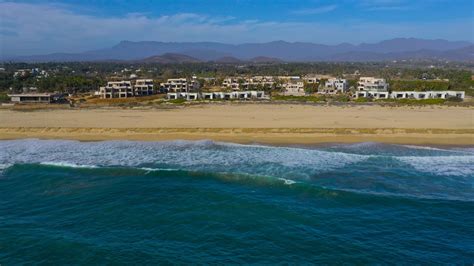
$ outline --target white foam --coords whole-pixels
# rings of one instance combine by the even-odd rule
[[[297,183],[296,181],[289,179],[281,178],[279,178],[277,179],[283,181],[285,185],[291,185]]]
[[[8,168],[12,166],[12,164],[0,164],[0,170],[3,170]]]
[[[58,166],[84,168],[121,166],[126,167],[144,167],[146,171],[161,170],[187,170],[254,174],[265,176],[284,176],[292,179],[307,178],[314,174],[330,171],[355,163],[363,161],[377,155],[363,155],[340,152],[290,147],[278,147],[258,145],[248,145],[224,143],[208,141],[137,142],[127,141],[84,142],[61,140],[30,140],[0,141],[0,165],[10,166],[16,163],[40,163]],[[419,171],[448,176],[453,175],[474,176],[474,156],[468,153],[462,156],[411,156],[393,157],[412,166]],[[372,143],[363,143],[359,145],[375,145]]]
[[[138,169],[140,169],[148,172],[163,171],[179,171],[179,169],[175,168],[152,168],[146,167],[142,167]]]
[[[0,174],[5,170],[13,165],[14,164],[4,164],[0,163]]]
[[[287,147],[276,147],[257,145],[247,145],[220,143],[209,141],[134,142],[127,141],[84,142],[61,140],[35,140],[0,141],[0,150],[7,151],[0,153],[0,163],[40,163],[68,167],[78,167],[113,166],[158,168],[163,169],[205,171],[243,173],[272,176],[286,176],[300,178],[307,178],[312,174],[323,172],[342,167],[368,158],[371,156],[351,154],[339,152]]]
[[[432,147],[426,146],[408,145],[398,145],[400,146],[412,149],[424,150],[437,151],[447,152],[458,153],[468,153],[468,151],[459,150],[453,149],[444,149]]]
[[[40,162],[40,164],[45,165],[56,166],[60,167],[77,168],[98,168],[98,166],[94,165],[81,165],[73,163],[65,162]]]
[[[410,165],[417,170],[421,172],[432,173],[430,174],[445,176],[470,176],[474,177],[474,156],[426,156],[422,157],[410,156],[406,156],[404,157],[395,157],[399,160]]]

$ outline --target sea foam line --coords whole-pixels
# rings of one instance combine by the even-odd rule
[[[421,172],[427,172],[435,175],[450,176],[474,176],[474,156],[425,156],[421,157],[417,156],[404,156],[400,157],[393,157],[399,160],[410,165],[417,170]]]
[[[40,162],[41,165],[54,166],[59,167],[76,168],[89,168],[93,169],[95,168],[99,168],[99,166],[93,165],[85,165],[72,163],[66,162]]]

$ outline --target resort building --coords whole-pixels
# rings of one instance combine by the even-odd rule
[[[357,89],[359,91],[387,91],[388,89],[388,84],[385,79],[380,78],[368,77],[361,77],[358,82]]]
[[[380,91],[372,90],[370,91],[359,91],[355,93],[355,98],[361,98],[384,99],[413,99],[417,100],[430,99],[445,99],[454,98],[465,99],[465,91],[426,91],[422,92],[418,91],[395,91],[390,93]]]
[[[318,90],[318,93],[323,94],[328,94],[345,93],[347,92],[349,88],[347,80],[345,79],[331,78],[326,81],[324,87]]]
[[[322,80],[326,80],[334,78],[333,76],[327,75],[323,75],[314,74],[310,75],[307,75],[303,77],[303,81],[309,84],[319,84]]]
[[[277,76],[277,79],[281,81],[296,81],[301,79],[301,77],[299,76]]]
[[[234,91],[232,92],[214,92],[192,93],[188,93],[184,92],[180,93],[168,93],[167,96],[170,100],[178,99],[195,100],[199,99],[208,100],[230,100],[234,99],[239,100],[248,100],[269,99],[269,97],[265,95],[264,91]]]
[[[275,83],[275,79],[271,76],[254,76],[250,78],[248,82],[252,85],[266,87],[273,87],[273,86]]]
[[[168,79],[167,82],[163,83],[160,84],[160,92],[164,93],[171,92],[188,92],[195,91],[199,89],[199,84],[196,79],[193,79],[189,80],[186,78],[176,78],[172,79]]]
[[[179,92],[170,92],[172,93],[167,93],[167,98],[170,100],[182,99],[191,100],[195,100],[199,99],[199,94],[197,93]]]
[[[12,103],[56,103],[66,102],[66,99],[64,98],[64,94],[50,93],[25,93],[23,94],[8,94]]]
[[[248,86],[248,82],[242,77],[228,77],[223,80],[222,87],[236,91],[237,90],[243,89],[244,87]]]
[[[18,69],[18,70],[14,72],[13,77],[24,77],[30,74],[31,70],[30,72],[30,69]]]
[[[294,81],[292,82],[288,82],[283,85],[284,92],[283,93],[284,95],[291,96],[303,96],[305,95],[304,84],[302,81]]]
[[[364,98],[381,99],[389,99],[390,95],[391,94],[387,91],[370,90],[366,90],[364,91],[357,91],[355,95],[355,98]]]
[[[251,77],[228,77],[223,80],[222,84],[222,88],[229,89],[234,90],[232,91],[257,89],[268,88],[273,87],[275,83],[275,79],[271,76],[255,76]]]
[[[134,95],[134,89],[131,83],[131,81],[126,81],[122,80],[124,81],[111,81],[106,83],[108,84],[104,87],[100,87],[99,92],[102,98],[106,99],[111,98],[124,98],[133,97]]]
[[[153,81],[152,79],[137,79],[134,86],[134,92],[135,96],[146,96],[155,94],[154,88]]]
[[[397,99],[442,99],[455,98],[464,99],[465,97],[465,92],[463,91],[426,91],[422,92],[416,91],[395,91],[391,93],[390,98]]]

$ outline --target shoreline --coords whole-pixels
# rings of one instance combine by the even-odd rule
[[[198,140],[206,140],[219,141],[243,144],[252,144],[256,143],[274,145],[305,145],[331,143],[343,143],[376,142],[394,144],[433,145],[449,145],[470,146],[474,145],[474,129],[389,129],[385,128],[375,129],[362,129],[358,128],[332,129],[290,128],[78,128],[50,127],[40,128],[20,127],[16,128],[10,127],[0,127],[0,140],[26,139],[30,138],[45,139],[61,139],[85,141],[127,140],[144,141]]]
[[[150,141],[183,140],[210,140],[248,144],[257,143],[278,145],[332,143],[376,142],[402,144],[457,145],[474,145],[474,108],[458,107],[426,107],[334,106],[287,105],[267,104],[235,105],[204,105],[167,109],[141,110],[111,108],[107,109],[41,110],[30,112],[0,110],[0,139],[38,138],[43,139],[68,139],[84,141],[117,140],[139,140]]]

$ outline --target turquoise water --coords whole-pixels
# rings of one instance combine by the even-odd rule
[[[0,141],[0,265],[29,264],[78,264],[235,263],[273,264],[336,263],[362,264],[371,263],[394,264],[433,263],[472,264],[474,260],[474,148],[441,148],[378,144],[374,143],[336,144],[314,147],[275,147],[218,143],[208,141],[144,142],[117,141],[99,142],[85,142],[50,140]]]

